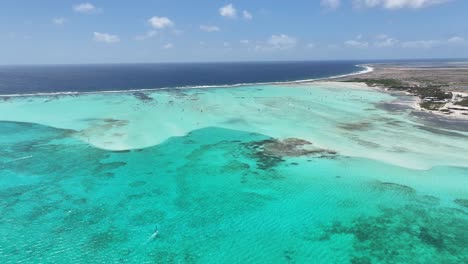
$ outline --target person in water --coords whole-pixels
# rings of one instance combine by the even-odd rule
[[[157,225],[156,228],[155,228],[153,233],[152,238],[154,238],[158,235],[159,229],[159,228]]]

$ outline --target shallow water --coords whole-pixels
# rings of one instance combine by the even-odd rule
[[[0,257],[7,263],[246,263],[463,263],[468,261],[466,229],[468,225],[468,135],[462,131],[427,126],[408,111],[386,112],[378,104],[395,99],[389,95],[350,84],[309,84],[293,86],[255,86],[230,89],[202,89],[159,91],[143,94],[94,94],[78,96],[11,98],[0,103],[0,157]],[[150,238],[157,227],[158,236]]]

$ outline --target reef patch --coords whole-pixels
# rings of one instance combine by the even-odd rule
[[[312,142],[307,141],[302,139],[294,138],[287,138],[283,140],[270,139],[249,143],[250,147],[265,155],[272,156],[280,158],[287,157],[314,156],[322,157],[327,156],[334,156],[338,153],[336,151],[314,147]]]
[[[139,100],[145,102],[152,101],[155,99],[142,92],[135,92],[134,91],[133,96]]]
[[[369,130],[372,126],[373,125],[369,122],[367,122],[363,121],[365,122],[349,123],[343,123],[337,126],[339,127],[339,128],[350,131],[360,131]]]
[[[454,202],[459,205],[463,207],[468,208],[468,199],[455,199]]]
[[[404,185],[395,183],[387,182],[376,181],[371,183],[371,188],[378,191],[387,192],[391,192],[396,193],[407,196],[411,196],[416,194],[416,190],[411,187]]]
[[[319,158],[333,158],[338,154],[335,151],[316,147],[310,142],[302,139],[294,138],[287,138],[282,140],[276,139],[267,139],[259,141],[254,141],[242,144],[252,152],[252,158],[257,161],[257,167],[264,170],[272,168],[283,162],[285,158],[296,157],[301,157],[305,156]]]
[[[422,263],[466,263],[466,247],[467,239],[465,233],[468,222],[461,212],[449,208],[429,206],[417,203],[395,208],[382,208],[377,216],[365,216],[359,217],[349,223],[336,222],[323,228],[323,233],[319,236],[318,241],[326,241],[350,235],[354,238],[352,245],[356,255],[352,257],[351,263],[406,263],[411,259],[417,259]]]

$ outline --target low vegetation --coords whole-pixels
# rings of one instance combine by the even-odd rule
[[[414,84],[406,83],[402,81],[395,79],[380,79],[358,78],[347,80],[347,82],[363,82],[372,87],[379,86],[386,88],[390,90],[394,90],[407,92],[420,98],[424,100],[424,101],[420,103],[421,107],[428,110],[438,110],[444,106],[446,102],[452,99],[453,95],[451,92],[447,92],[442,89],[443,85],[434,85],[418,86]],[[456,103],[464,106],[465,103],[468,107],[468,99]]]
[[[445,104],[446,103],[430,102],[425,101],[427,102],[422,102],[420,103],[420,107],[425,109],[435,111],[440,110]]]
[[[447,92],[440,88],[443,86],[428,86],[426,87],[413,87],[408,89],[408,93],[409,92],[418,96],[422,99],[427,98],[432,98],[436,100],[448,100],[452,99],[453,95],[451,92]]]
[[[468,97],[463,98],[461,101],[460,101],[453,103],[456,105],[462,106],[464,107],[468,107]]]

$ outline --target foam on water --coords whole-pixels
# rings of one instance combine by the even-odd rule
[[[358,86],[325,84],[289,86],[257,86],[226,89],[201,89],[162,91],[140,94],[97,94],[74,97],[20,98],[5,100],[0,106],[0,155],[0,256],[3,263],[246,263],[464,263],[468,258],[465,231],[468,224],[467,203],[468,170],[466,133],[439,128],[428,129],[405,111],[387,112],[378,108],[376,104],[394,99],[388,95]],[[158,235],[150,239],[158,226]]]

